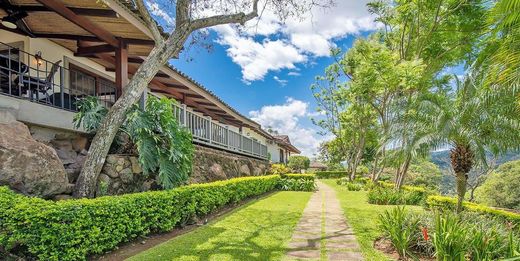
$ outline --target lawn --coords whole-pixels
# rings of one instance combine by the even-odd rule
[[[378,216],[386,210],[392,209],[395,206],[388,206],[368,204],[367,201],[366,191],[349,191],[344,187],[337,184],[335,179],[328,179],[326,180],[320,180],[332,187],[336,190],[336,194],[340,202],[349,224],[353,227],[362,252],[366,260],[389,260],[384,254],[373,248],[373,242],[381,233],[378,228]],[[408,206],[407,209],[414,211],[423,211],[422,207],[414,206]]]
[[[280,260],[283,256],[294,229],[312,193],[308,192],[278,192],[268,197],[248,204],[208,224],[189,233],[182,235],[132,257],[128,260]]]

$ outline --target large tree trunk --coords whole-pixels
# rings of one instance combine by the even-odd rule
[[[167,40],[155,46],[147,58],[138,69],[124,89],[122,95],[109,111],[98,130],[92,142],[85,162],[75,187],[74,194],[75,197],[94,197],[98,176],[105,162],[106,156],[118,130],[125,120],[127,112],[139,99],[153,78],[163,65],[172,57],[178,54],[181,50],[190,32],[188,24],[177,27]]]
[[[467,181],[467,173],[472,169],[474,156],[470,146],[466,144],[456,143],[454,148],[450,152],[451,165],[456,175],[456,183],[458,199],[457,202],[457,211],[458,213],[462,211],[462,206],[464,198],[466,193]]]

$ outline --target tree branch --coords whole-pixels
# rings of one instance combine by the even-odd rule
[[[186,0],[179,0],[177,1],[176,10],[176,27],[178,27],[182,24],[189,21],[189,7],[190,1]]]
[[[157,25],[157,24],[150,14],[143,1],[144,0],[135,0],[136,6],[137,9],[141,16],[147,24],[151,32],[155,42],[159,44],[163,42],[164,38],[161,33]]]
[[[224,24],[239,23],[243,25],[246,22],[258,16],[258,4],[259,0],[254,0],[253,5],[253,11],[246,14],[243,12],[227,15],[219,15],[203,18],[198,19],[191,22],[191,30],[194,31],[203,28]]]

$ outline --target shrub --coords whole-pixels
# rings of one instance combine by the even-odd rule
[[[485,204],[489,206],[516,209],[520,209],[520,160],[516,160],[505,163],[501,165],[487,177],[484,183],[480,187],[476,189],[476,198],[478,202]]]
[[[340,178],[342,179],[338,179],[337,184],[340,185],[341,185],[346,187],[348,191],[359,191],[363,189],[364,188],[364,184],[359,182],[360,181],[356,180],[353,182],[352,182],[347,178]]]
[[[520,214],[494,208],[481,205],[475,203],[467,202],[463,202],[463,209],[467,211],[474,212],[482,214],[501,219],[505,221],[511,222],[515,224],[520,224]],[[456,210],[457,200],[456,198],[441,196],[429,196],[426,200],[426,206],[433,209]]]
[[[121,133],[127,134],[138,150],[139,162],[145,174],[156,173],[158,182],[164,189],[170,189],[183,184],[188,180],[191,171],[194,149],[192,142],[191,132],[179,125],[173,111],[175,100],[165,98],[159,99],[151,96],[147,99],[145,111],[135,104],[127,114],[125,122],[119,130],[118,135],[112,147],[120,147],[120,143]],[[95,133],[109,110],[101,105],[97,97],[88,97],[79,102],[78,107],[79,111],[73,118],[75,128],[83,127],[88,133]]]
[[[391,241],[401,257],[412,256],[416,253],[422,256],[431,257],[436,256],[437,260],[501,260],[512,257],[519,256],[519,241],[517,236],[505,223],[474,213],[468,213],[457,215],[449,211],[445,212],[439,211],[426,213],[418,216],[405,212],[404,208],[398,207],[390,211],[386,211],[380,218],[380,225],[385,237]]]
[[[330,179],[346,177],[348,176],[348,173],[345,171],[318,171],[314,173],[318,179]]]
[[[399,254],[400,258],[405,259],[410,255],[409,249],[413,242],[414,238],[414,233],[417,228],[417,224],[419,223],[419,220],[411,215],[408,214],[404,207],[397,207],[389,211],[387,210],[382,214],[380,214],[379,219],[380,227],[384,232],[386,237],[390,240],[392,244]]]
[[[270,167],[269,173],[271,174],[278,175],[287,174],[291,172],[291,171],[286,165],[282,164],[272,164]]]
[[[300,170],[305,170],[309,168],[310,163],[310,159],[308,157],[299,155],[294,155],[296,156],[290,156],[288,162],[288,167],[295,171],[299,173],[302,171]]]
[[[316,188],[315,179],[314,175],[310,174],[287,174],[285,175],[281,175],[281,178],[278,189],[288,191],[314,191]]]
[[[449,213],[443,215],[439,213],[435,214],[434,232],[432,236],[432,241],[436,252],[437,260],[457,260],[464,261],[468,246],[468,228],[461,222],[460,218],[455,215]]]
[[[86,199],[70,200],[54,202],[15,194],[6,187],[0,187],[0,248],[43,260],[85,260],[88,255],[99,254],[116,247],[119,243],[152,233],[169,231],[190,221],[197,217],[204,216],[225,205],[235,203],[252,196],[256,196],[276,189],[280,181],[280,177],[276,175],[256,177],[246,177],[203,184],[196,184],[165,191],[157,191]]]
[[[428,193],[425,189],[417,187],[404,187],[400,190],[395,190],[392,185],[388,185],[391,184],[382,182],[378,185],[366,185],[369,187],[369,191],[367,195],[369,203],[373,204],[384,205],[420,205],[427,199]]]

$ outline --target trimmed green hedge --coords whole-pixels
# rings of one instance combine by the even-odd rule
[[[314,181],[316,177],[312,174],[283,174],[285,175],[281,175],[280,174],[281,178],[296,179],[310,180]]]
[[[316,178],[321,179],[329,179],[338,178],[347,177],[348,175],[346,171],[316,171],[315,174]]]
[[[493,208],[478,204],[470,202],[463,202],[463,206],[464,210],[482,214],[498,218],[515,223],[516,224],[520,224],[520,214],[498,209]],[[457,199],[452,197],[440,196],[429,196],[426,201],[427,208],[433,209],[437,208],[451,210],[455,210],[457,203]]]
[[[277,174],[272,176],[247,177],[209,183],[190,185],[166,191],[145,192],[118,196],[111,196],[89,199],[68,200],[55,202],[16,194],[6,187],[0,187],[0,246],[9,251],[34,257],[43,260],[85,260],[89,255],[102,253],[112,249],[121,243],[150,233],[165,232],[189,222],[196,217],[203,216],[228,204],[236,203],[249,197],[257,196],[276,189],[281,179]]]

